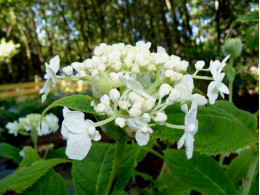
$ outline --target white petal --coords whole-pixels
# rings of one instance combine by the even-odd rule
[[[76,134],[84,132],[88,133],[87,132],[88,126],[89,126],[84,119],[84,113],[77,111],[71,111],[66,114],[66,118],[63,121],[63,123],[66,127],[71,133],[76,133]]]
[[[39,94],[46,93],[44,94],[48,94],[50,90],[50,79],[47,79],[43,87],[43,88],[40,89]]]
[[[68,139],[69,137],[69,133],[67,127],[63,124],[65,123],[62,123],[61,132],[61,133],[65,139]]]
[[[93,138],[94,141],[99,141],[101,139],[101,135],[100,135],[99,131],[95,131],[95,136]]]
[[[146,133],[145,133],[141,131],[137,131],[135,135],[136,140],[138,144],[138,145],[142,146],[147,145],[148,141],[149,143],[150,136],[148,132]]]
[[[85,158],[85,157],[89,151],[91,147],[91,140],[87,135],[87,133],[83,134],[70,134],[69,138],[67,142],[66,155],[71,159],[77,160],[81,160]]]
[[[194,102],[196,102],[197,105],[203,105],[207,104],[207,99],[203,96],[197,93],[195,95],[194,93],[191,97],[191,101]]]
[[[210,104],[214,104],[216,99],[217,99],[219,91],[218,90],[216,87],[216,83],[217,82],[213,81],[209,84],[208,88],[207,97],[208,95]]]
[[[218,69],[218,75],[219,75],[226,64],[226,61],[229,59],[230,55],[229,55],[225,57],[221,63],[220,67]]]
[[[216,86],[219,91],[226,94],[229,94],[229,90],[227,86],[224,84],[220,82],[219,83],[218,82]]]
[[[60,65],[60,59],[58,55],[55,56],[55,57],[50,60],[50,65],[49,66],[55,74],[58,72]]]
[[[183,147],[185,140],[187,136],[185,132],[178,142],[177,148],[179,149]]]
[[[192,158],[194,145],[194,140],[193,136],[188,134],[186,140],[185,144],[186,142],[186,154],[188,159]]]
[[[223,92],[220,92],[221,97],[224,99],[225,97]]]
[[[56,74],[51,68],[47,67],[46,71],[49,78],[51,78],[52,82],[55,84],[57,83],[57,78]]]
[[[223,78],[224,80],[225,74],[226,73],[222,73],[217,77],[216,81],[218,82],[222,82]]]
[[[214,79],[216,79],[218,75],[218,68],[219,68],[221,64],[219,60],[214,60],[216,61],[211,61],[210,64],[210,68],[209,66],[210,70],[211,74],[212,74]]]
[[[191,124],[195,124],[197,119],[196,120],[197,112],[197,104],[194,102],[192,102],[192,105],[188,113],[186,114],[185,119],[185,126]]]
[[[182,98],[185,99],[190,99],[191,94],[194,87],[193,79],[192,79],[191,75],[185,75],[180,82],[176,84],[174,88],[179,90]]]
[[[140,118],[141,117],[137,117],[133,118],[130,118],[126,120],[127,122],[127,126],[128,124],[129,128],[135,131],[137,131],[141,129],[146,126],[147,126],[147,122],[145,120]]]

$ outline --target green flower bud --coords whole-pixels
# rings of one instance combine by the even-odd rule
[[[234,39],[228,39],[225,43],[223,47],[223,51],[224,55],[231,55],[231,57],[235,58],[240,56],[240,55],[242,51],[242,44],[241,40],[237,38],[232,38]]]
[[[93,97],[95,100],[99,100],[104,94],[109,94],[109,92],[113,87],[113,82],[109,75],[103,71],[99,71],[97,76],[95,76],[93,81],[92,88],[92,93]]]

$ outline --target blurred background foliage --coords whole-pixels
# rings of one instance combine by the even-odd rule
[[[76,61],[82,61],[91,56],[94,47],[102,42],[110,44],[118,42],[133,44],[139,40],[152,41],[153,51],[158,44],[165,47],[168,53],[184,57],[192,63],[201,58],[207,62],[218,57],[223,57],[221,48],[230,25],[239,16],[259,11],[258,1],[248,0],[106,0],[10,0],[0,0],[0,38],[1,42],[0,49],[0,84],[33,81],[36,74],[43,77],[45,73],[44,62],[58,54],[61,59],[61,67]],[[240,37],[243,43],[242,55],[237,60],[236,65],[256,66],[258,62],[258,56],[259,28],[257,23],[248,23],[237,25],[230,33],[231,37]],[[6,58],[2,48],[3,42],[9,49],[10,55]],[[245,75],[250,73],[249,69]]]

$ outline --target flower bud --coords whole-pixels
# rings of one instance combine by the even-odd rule
[[[125,126],[125,122],[126,122],[124,118],[118,117],[115,119],[115,124],[120,127],[123,128]]]
[[[223,53],[225,56],[230,55],[234,58],[239,57],[242,51],[242,43],[240,39],[236,38],[231,38],[233,39],[228,39],[225,43],[223,47]]]
[[[166,114],[162,112],[158,112],[157,114],[156,112],[156,118],[155,116],[154,121],[161,124],[165,122],[167,119],[167,115]]]
[[[115,104],[117,102],[120,96],[120,92],[116,89],[111,89],[109,93],[109,97]]]
[[[63,68],[62,71],[67,75],[72,75],[73,71],[73,68],[71,66],[67,66]]]
[[[95,107],[95,111],[98,113],[104,113],[106,109],[106,105],[102,103],[100,103]]]
[[[92,93],[95,100],[99,100],[104,94],[109,94],[109,91],[112,89],[113,83],[112,79],[104,72],[102,71],[98,71],[98,74],[94,77],[92,87]]]
[[[171,105],[175,102],[180,99],[180,91],[177,89],[172,89],[170,92],[170,94],[168,98],[166,100],[166,105]]]
[[[121,108],[119,109],[126,110],[127,110],[130,105],[129,104],[127,101],[119,101],[118,106]]]
[[[187,71],[187,68],[189,64],[188,61],[182,60],[184,61],[180,61],[180,62],[177,67],[176,66],[177,71],[182,71],[180,72],[184,71]]]
[[[195,65],[196,70],[198,71],[202,69],[204,67],[205,63],[204,61],[197,61]]]
[[[150,115],[148,113],[144,113],[141,118],[145,120],[145,121],[149,123],[151,119]]]
[[[140,109],[132,108],[129,110],[129,113],[130,117],[137,117],[141,115],[142,113],[142,111]]]
[[[188,112],[188,108],[187,104],[182,104],[181,106],[181,110],[186,113]]]
[[[169,84],[164,83],[164,84],[161,85],[159,91],[159,98],[161,99],[165,96],[169,94],[172,88]]]
[[[150,98],[146,100],[145,100],[143,104],[143,107],[144,111],[150,111],[155,105],[156,100],[154,98]]]

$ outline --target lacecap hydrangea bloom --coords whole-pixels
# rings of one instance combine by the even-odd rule
[[[64,120],[62,126],[62,134],[68,140],[66,152],[69,158],[81,160],[87,155],[91,145],[91,140],[98,141],[101,137],[96,128],[112,121],[127,134],[135,139],[141,147],[147,144],[153,131],[151,126],[158,125],[166,126],[175,129],[183,129],[184,133],[178,144],[178,148],[181,148],[185,143],[186,147],[187,158],[191,158],[193,153],[194,136],[198,130],[198,122],[196,118],[197,112],[197,107],[207,104],[208,99],[202,95],[194,92],[194,79],[212,80],[208,90],[209,103],[213,104],[217,98],[219,92],[228,94],[228,90],[222,82],[225,75],[222,70],[229,56],[228,56],[221,62],[217,61],[211,62],[209,68],[203,69],[205,65],[205,61],[198,61],[195,65],[196,71],[192,74],[187,74],[188,62],[175,55],[168,55],[163,47],[157,46],[157,52],[150,52],[151,42],[147,43],[140,41],[134,46],[121,43],[110,45],[103,43],[95,48],[93,57],[82,62],[74,62],[70,65],[63,68],[63,72],[68,76],[62,78],[77,80],[82,80],[88,82],[92,89],[93,100],[91,105],[97,113],[107,118],[103,121],[95,122],[84,118],[84,113],[77,111],[71,111],[67,108],[64,108]],[[178,125],[167,123],[167,117],[166,108],[176,103],[180,103],[180,108],[185,114],[185,125]],[[201,71],[210,72],[213,77],[202,76],[196,75]],[[48,90],[44,92],[47,95]],[[46,82],[50,82],[49,78]]]
[[[9,134],[14,134],[14,136],[17,136],[19,132],[24,131],[30,133],[30,131],[36,130],[37,131],[37,135],[40,136],[47,135],[53,133],[57,131],[59,127],[59,123],[58,125],[59,120],[57,116],[51,113],[42,118],[42,126],[40,127],[41,114],[36,114],[32,113],[34,114],[29,114],[24,117],[19,118],[18,121],[10,122],[7,123],[6,126],[7,129]]]

